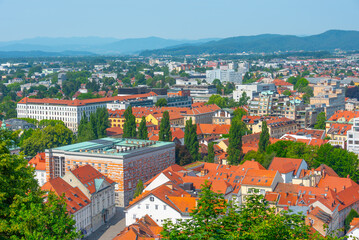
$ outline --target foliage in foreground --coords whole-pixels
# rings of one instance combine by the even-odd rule
[[[81,236],[74,227],[75,222],[71,215],[67,214],[65,198],[58,198],[55,194],[51,193],[44,199],[44,193],[40,190],[36,180],[34,178],[34,171],[32,167],[27,166],[27,162],[22,155],[10,155],[5,145],[1,142],[0,151],[0,239],[24,239],[28,240],[47,239],[75,239]]]
[[[305,225],[304,216],[284,211],[276,214],[274,208],[270,208],[267,202],[262,195],[253,194],[248,196],[246,202],[238,208],[233,202],[226,201],[223,195],[211,191],[209,186],[205,184],[202,189],[196,208],[190,213],[191,219],[179,220],[175,223],[166,220],[161,233],[164,239],[174,239],[178,240],[193,239],[244,239],[248,240],[283,239],[325,239],[319,235],[311,235],[309,226]],[[327,237],[327,239],[335,239],[331,237]]]

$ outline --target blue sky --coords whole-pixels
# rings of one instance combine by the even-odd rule
[[[0,0],[0,41],[15,40],[36,37],[55,37],[92,36],[126,38],[132,38],[154,36],[176,39],[194,39],[214,37],[224,37],[250,35],[269,33],[304,35],[317,34],[330,29],[359,30],[359,0],[221,0],[93,0]]]

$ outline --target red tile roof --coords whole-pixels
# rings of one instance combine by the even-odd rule
[[[336,112],[327,120],[330,121],[335,121],[335,122],[339,120],[340,119],[342,121],[349,122],[354,118],[358,118],[359,116],[359,111],[348,111],[340,110]]]
[[[109,183],[109,184],[113,184],[115,182],[114,181],[102,174],[97,170],[91,166],[89,165],[85,165],[76,168],[72,170],[71,171],[78,180],[88,189],[91,194],[96,192],[97,191],[95,185],[95,180],[99,179],[103,179]]]
[[[243,185],[248,185],[255,186],[253,185],[260,186],[271,186],[273,182],[276,175],[277,171],[265,170],[259,170],[249,169],[243,179],[241,183]]]
[[[46,171],[46,163],[45,152],[41,152],[43,153],[39,153],[28,162],[29,165],[33,167],[37,170],[44,171]]]
[[[84,106],[84,105],[97,103],[104,102],[109,102],[117,100],[120,101],[124,101],[124,100],[141,98],[158,95],[150,91],[150,93],[133,95],[109,97],[92,99],[78,100],[79,99],[71,100],[60,100],[47,98],[41,99],[30,98],[26,97],[22,99],[17,103],[20,104],[27,104],[31,103],[38,104],[50,104],[57,105],[78,106]]]
[[[56,193],[56,195],[60,196],[64,195],[66,200],[67,206],[67,210],[72,214],[76,212],[86,206],[91,202],[81,190],[77,187],[73,187],[61,178],[57,176],[57,178],[52,179],[44,184],[41,188],[42,190],[47,191],[51,191]]]
[[[113,240],[129,240],[133,239],[144,240],[149,240],[160,239],[160,232],[162,231],[162,227],[159,226],[152,218],[147,215],[144,216],[144,217],[140,219],[136,219],[135,223],[128,226],[117,235]]]
[[[269,170],[279,171],[281,174],[288,173],[292,171],[293,171],[293,175],[296,175],[299,168],[303,160],[302,159],[284,158],[274,157],[268,169]]]

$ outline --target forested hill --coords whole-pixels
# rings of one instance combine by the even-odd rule
[[[191,45],[172,47],[161,49],[144,51],[140,54],[146,56],[155,55],[186,55],[209,54],[222,54],[248,52],[253,52],[257,53],[262,52],[291,51],[308,51],[331,50],[339,49],[344,50],[359,50],[359,31],[330,30],[321,34],[301,37],[292,35],[267,34],[252,36],[244,36],[227,38],[196,45]]]

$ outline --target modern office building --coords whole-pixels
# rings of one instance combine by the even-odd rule
[[[166,168],[175,163],[175,144],[172,142],[165,142],[134,139],[105,138],[45,150],[46,160],[46,175],[48,179],[64,176],[68,172],[77,167],[89,164],[103,174],[116,182],[115,191],[116,204],[120,206],[127,206],[129,202],[132,198],[138,181],[140,179],[145,182]]]

